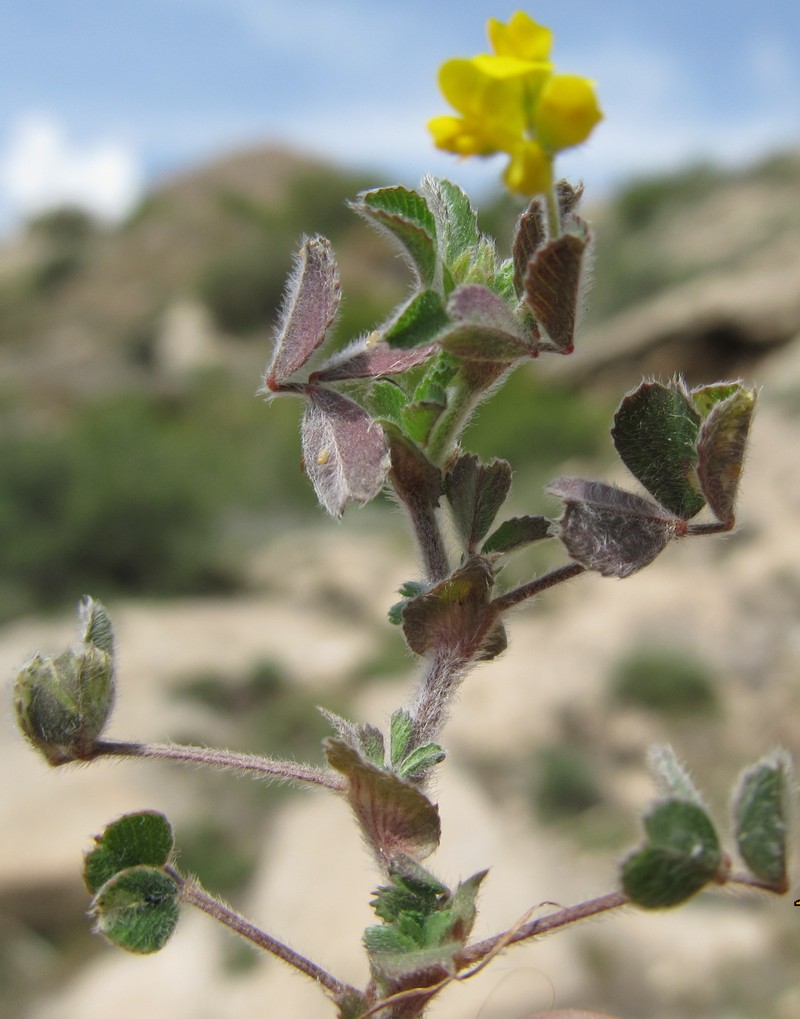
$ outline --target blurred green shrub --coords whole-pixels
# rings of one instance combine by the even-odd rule
[[[248,547],[248,538],[264,539],[270,519],[273,527],[286,514],[313,510],[313,499],[300,469],[295,436],[298,408],[278,406],[267,421],[261,400],[243,400],[228,384],[206,381],[184,395],[126,394],[78,407],[62,428],[36,430],[8,409],[0,436],[3,483],[0,487],[0,545],[3,549],[3,569],[0,578],[0,618],[66,601],[88,589],[102,593],[197,594],[227,588],[237,581],[236,560]]]
[[[561,744],[544,748],[535,756],[531,792],[533,803],[540,820],[548,823],[574,817],[601,803],[602,794],[595,772],[585,754],[579,747],[571,744]]]
[[[716,710],[718,702],[712,676],[707,666],[692,656],[667,648],[642,648],[628,653],[618,662],[611,675],[609,683],[612,699],[619,704],[633,706],[668,715],[685,714],[708,714]]]

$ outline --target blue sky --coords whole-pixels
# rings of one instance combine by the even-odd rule
[[[447,174],[477,193],[495,184],[501,163],[456,160],[431,149],[424,122],[446,109],[435,85],[436,68],[446,56],[471,55],[487,48],[484,26],[489,15],[505,21],[517,6],[481,0],[394,0],[4,0],[0,5],[0,231],[9,231],[21,218],[55,203],[77,199],[110,219],[125,214],[147,185],[228,151],[273,139],[342,163],[372,166],[382,176],[413,184],[425,171]],[[748,162],[777,147],[800,146],[800,18],[795,0],[658,0],[538,0],[523,9],[555,31],[554,59],[558,69],[595,78],[606,118],[587,144],[563,157],[559,170],[584,178],[590,191],[602,191],[635,174],[667,169],[703,157],[727,163]]]

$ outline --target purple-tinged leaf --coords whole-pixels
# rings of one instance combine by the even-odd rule
[[[490,607],[489,597],[494,578],[491,568],[485,560],[475,556],[461,568],[422,594],[408,602],[403,611],[403,627],[408,645],[415,653],[422,655],[434,648],[439,651],[449,649],[462,651],[469,657],[475,657],[482,651],[487,638],[496,622],[496,615]],[[493,648],[500,637],[497,633],[492,640]],[[498,645],[493,653],[501,650]]]
[[[442,349],[456,357],[469,361],[503,364],[511,364],[520,360],[537,356],[537,349],[510,334],[487,326],[468,323],[464,323],[453,326],[439,335],[438,340]]]
[[[288,281],[276,331],[276,340],[273,354],[265,375],[264,389],[275,393],[311,356],[322,344],[337,312],[341,296],[339,279],[331,246],[327,239],[317,236],[305,241],[296,259],[293,271]]]
[[[361,407],[345,396],[323,387],[309,386],[306,391],[308,402],[301,424],[301,437],[305,469],[320,503],[332,516],[340,517],[348,500],[364,504],[378,495],[385,481],[389,463],[389,457],[382,429]]]
[[[517,295],[521,296],[524,291],[524,281],[529,261],[546,242],[548,238],[546,209],[542,197],[535,197],[517,221],[512,247],[513,273],[513,284]],[[583,184],[574,186],[564,178],[556,183],[556,196],[559,208],[561,226],[563,231],[573,230],[580,222],[574,213],[583,195]]]
[[[697,472],[702,489],[710,508],[720,521],[732,528],[735,518],[734,508],[756,397],[756,391],[740,387],[735,393],[714,405],[701,425],[697,448]]]
[[[447,307],[448,314],[455,321],[485,326],[497,331],[507,333],[522,341],[526,340],[525,332],[503,299],[486,287],[479,284],[468,284],[457,287],[450,296]]]
[[[487,532],[510,490],[512,471],[506,460],[495,459],[485,465],[474,454],[461,454],[446,472],[444,482],[445,493],[452,509],[454,523],[467,553],[471,555]]]
[[[443,484],[441,471],[410,438],[399,429],[388,423],[383,424],[390,455],[390,465],[389,478],[399,498],[408,505],[416,504],[437,507],[443,490]]]
[[[547,517],[526,515],[508,519],[502,523],[484,543],[481,550],[482,554],[492,554],[507,553],[536,541],[552,537],[551,522]]]
[[[325,381],[341,381],[359,378],[375,378],[383,376],[403,373],[422,364],[437,352],[435,344],[404,349],[389,346],[376,331],[366,336],[356,340],[327,360],[310,378],[310,382]]]
[[[468,360],[507,363],[536,356],[537,350],[536,344],[537,334],[526,329],[510,310],[504,299],[482,285],[468,284],[455,289],[449,300],[447,310],[453,324],[436,337],[441,347],[451,354]]]
[[[574,336],[585,271],[589,238],[588,229],[584,229],[584,235],[566,234],[548,242],[535,253],[528,263],[524,278],[524,290],[527,302],[537,322],[545,332],[549,343],[541,348],[564,354],[570,354],[574,348]]]
[[[519,218],[517,222],[512,248],[512,254],[514,270],[513,278],[515,292],[519,297],[524,293],[524,283],[529,261],[547,240],[547,233],[545,227],[545,213],[543,204],[539,198],[534,198]]]
[[[684,535],[688,529],[685,521],[668,513],[648,500],[610,485],[576,478],[560,478],[550,484],[546,491],[564,500],[567,508],[559,521],[560,537],[572,559],[587,569],[599,572],[603,576],[627,577],[649,564],[674,537]]]
[[[556,195],[559,207],[562,228],[566,228],[575,222],[574,213],[581,201],[584,193],[584,187],[582,183],[574,185],[563,177],[556,183]]]
[[[345,776],[348,784],[347,798],[368,844],[384,868],[399,856],[409,856],[416,860],[424,859],[437,848],[440,840],[440,822],[437,807],[412,784],[364,759],[357,751],[342,740],[330,738],[324,742],[326,756],[331,767]]]
[[[671,512],[685,519],[695,516],[706,505],[696,476],[697,454],[696,446],[700,428],[700,418],[681,380],[675,379],[667,385],[657,382],[644,382],[625,396],[615,416],[612,438],[620,457],[631,472],[658,501]]]

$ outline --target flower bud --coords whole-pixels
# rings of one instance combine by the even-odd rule
[[[108,720],[114,701],[114,674],[112,656],[91,642],[65,651],[56,657],[43,657],[37,654],[21,669],[16,678],[13,691],[14,705],[19,726],[28,740],[54,766],[89,757],[96,741]]]

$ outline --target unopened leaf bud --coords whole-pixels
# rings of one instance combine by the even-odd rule
[[[42,753],[52,766],[88,758],[108,719],[114,702],[114,675],[111,655],[93,643],[86,643],[53,657],[34,656],[18,673],[13,688],[14,705],[19,726],[32,745]]]

